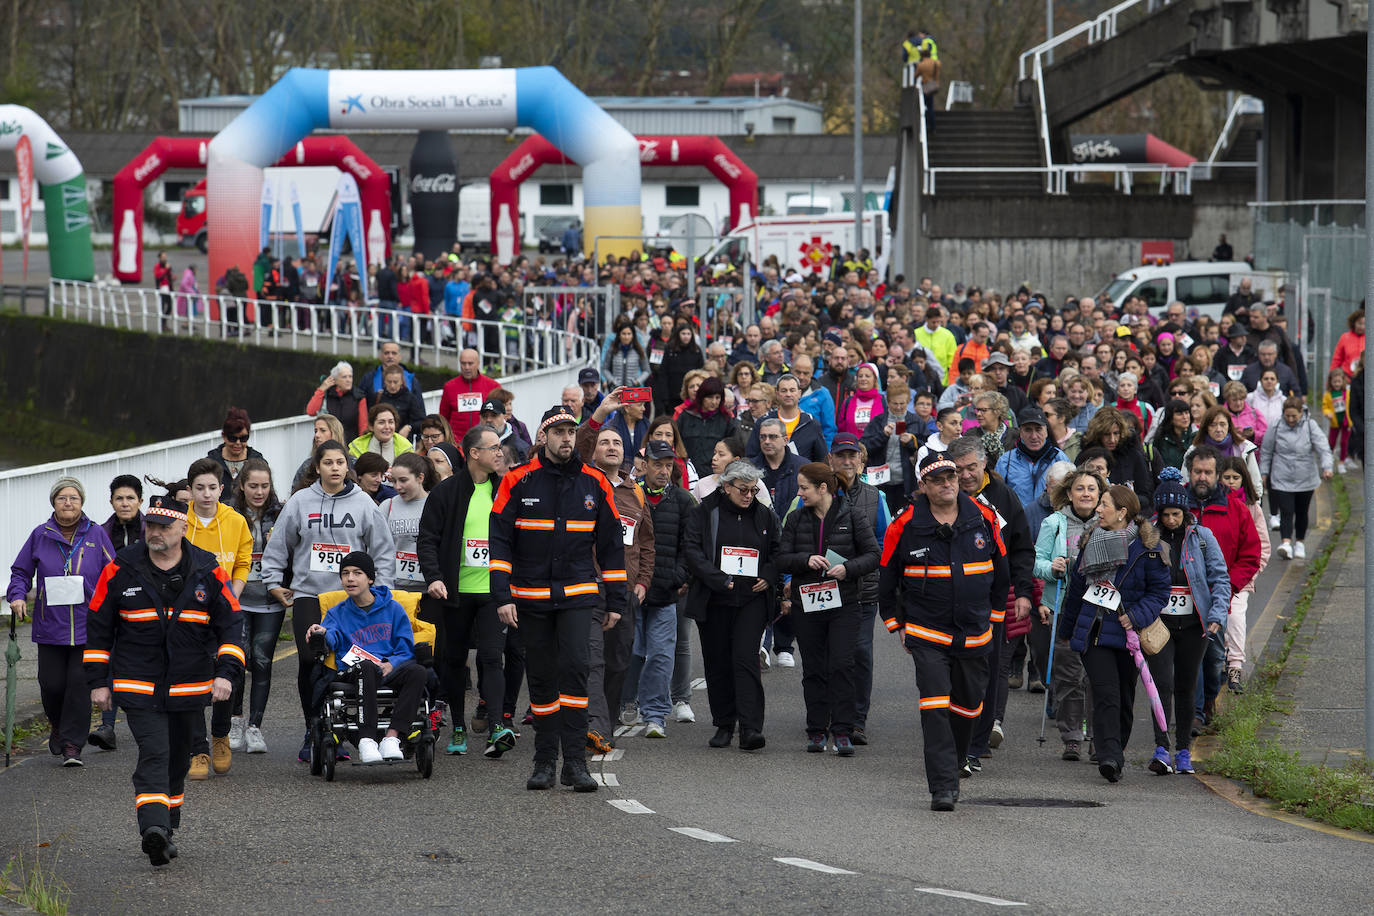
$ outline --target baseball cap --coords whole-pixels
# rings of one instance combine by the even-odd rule
[[[1036,406],[1027,406],[1022,409],[1017,416],[1018,425],[1022,426],[1031,425],[1039,425],[1047,428],[1048,424],[1046,415],[1042,409]]]
[[[481,414],[495,414],[504,415],[506,411],[504,403],[495,399],[488,399],[483,403],[479,412]]]
[[[568,424],[577,425],[578,421],[564,406],[558,405],[547,410],[542,417],[539,429],[543,431],[555,425]]]
[[[851,451],[861,451],[860,441],[853,433],[841,432],[836,434],[833,440],[830,452]]]
[[[598,370],[590,366],[579,371],[578,378],[578,385],[583,384],[599,382],[600,378]]]
[[[953,461],[943,452],[930,452],[921,462],[919,471],[922,478],[928,475],[946,472],[957,473],[957,468]]]
[[[677,458],[676,454],[672,446],[667,442],[660,440],[652,440],[645,445],[645,456],[647,460],[658,460],[668,458]]]
[[[997,365],[1011,367],[1012,364],[1009,358],[1002,352],[997,351],[990,354],[983,362],[983,368],[986,369],[992,366]]]
[[[149,524],[169,525],[176,521],[187,521],[187,508],[186,504],[169,496],[153,496],[150,500],[150,507],[144,514],[145,522]]]
[[[794,283],[799,284],[803,282],[803,278],[800,273],[793,271],[785,276],[785,283],[792,284]]]

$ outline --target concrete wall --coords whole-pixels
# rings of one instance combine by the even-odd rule
[[[1218,241],[1221,234],[1225,233],[1237,259],[1243,259],[1254,251],[1254,210],[1243,203],[1227,203],[1205,204],[1200,203],[1195,206],[1193,229],[1188,248],[1198,258],[1209,258]]]
[[[1067,295],[1082,296],[1096,294],[1115,274],[1139,264],[1141,238],[1111,238],[1107,239],[929,239],[926,243],[929,267],[920,269],[919,274],[937,277],[947,290],[956,282],[977,284],[985,290],[993,289],[1004,294],[1025,284],[1034,291],[1044,292],[1052,303],[1062,302]],[[1176,251],[1187,249],[1186,239],[1175,239]]]

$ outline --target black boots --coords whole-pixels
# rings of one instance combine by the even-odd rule
[[[734,733],[732,728],[726,727],[721,727],[716,730],[714,735],[708,742],[709,746],[715,748],[721,748],[728,747],[732,741]]]
[[[599,785],[589,772],[585,759],[579,758],[564,759],[561,777],[562,785],[571,786],[576,792],[590,792],[597,791]]]
[[[553,789],[555,782],[555,762],[535,760],[533,772],[527,781],[527,790],[544,790]]]
[[[142,851],[148,855],[150,863],[155,867],[167,865],[172,859],[177,857],[177,850],[175,844],[171,841],[170,833],[166,828],[159,826],[151,826],[142,833]]]

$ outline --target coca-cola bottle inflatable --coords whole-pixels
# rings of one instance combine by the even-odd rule
[[[411,212],[416,251],[433,260],[449,252],[457,238],[458,212],[458,174],[456,158],[446,131],[422,130],[418,134],[409,162]]]

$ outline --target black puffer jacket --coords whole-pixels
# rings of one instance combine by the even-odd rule
[[[655,562],[652,582],[643,603],[646,607],[663,607],[681,600],[677,591],[689,581],[685,550],[685,527],[688,514],[695,508],[696,502],[689,492],[670,481],[658,504],[649,501],[655,538]]]
[[[801,605],[799,588],[826,579],[825,572],[811,569],[808,564],[810,557],[832,551],[844,558],[845,578],[838,583],[843,608],[857,612],[860,600],[863,577],[878,568],[879,548],[873,526],[844,492],[837,492],[823,522],[810,508],[800,505],[789,514],[783,528],[778,564],[779,571],[793,575],[791,592],[794,611],[800,612]]]
[[[720,410],[704,418],[690,407],[680,414],[677,422],[687,456],[700,478],[712,474],[711,461],[716,444],[723,439],[734,437],[738,431],[738,425],[734,418]]]

